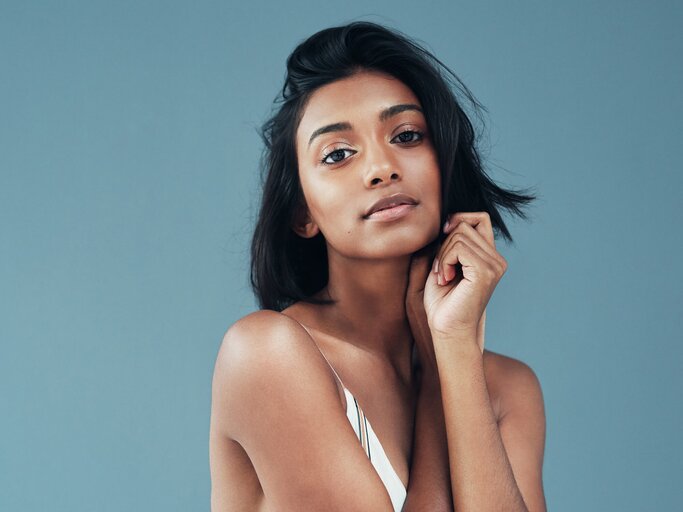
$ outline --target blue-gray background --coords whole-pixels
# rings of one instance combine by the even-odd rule
[[[551,511],[679,510],[683,503],[680,393],[682,384],[681,199],[683,181],[680,156],[683,110],[683,10],[681,2],[417,2],[356,0],[342,3],[306,2],[1,2],[0,7],[0,442],[0,509],[4,511],[129,511],[208,510],[210,489],[208,451],[211,375],[222,335],[230,324],[257,307],[248,285],[248,245],[258,201],[259,127],[283,80],[285,58],[298,42],[319,29],[360,18],[385,23],[416,37],[455,70],[489,111],[485,145],[490,174],[501,184],[514,187],[535,186],[542,197],[531,211],[532,221],[510,223],[516,245],[497,244],[510,265],[488,308],[487,347],[527,362],[541,379],[546,404],[547,436],[544,474],[546,497]]]

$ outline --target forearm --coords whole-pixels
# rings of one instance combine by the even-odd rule
[[[433,340],[439,375],[448,448],[451,484],[454,508],[459,512],[508,511],[527,511],[509,462],[491,404],[485,378],[482,353],[476,342],[476,333],[458,337],[434,336]]]
[[[421,511],[428,510],[434,512],[453,511],[449,471],[448,451],[444,421],[443,410],[438,377],[432,374],[421,376],[420,390],[417,403],[411,468],[408,495],[402,511]]]

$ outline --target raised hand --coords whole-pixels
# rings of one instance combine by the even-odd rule
[[[449,224],[443,229],[448,235],[438,250],[424,288],[424,306],[428,324],[432,333],[447,336],[461,332],[475,334],[480,351],[484,351],[484,336],[485,308],[497,284],[507,268],[507,262],[496,250],[492,226],[488,212],[459,212],[449,217]]]
[[[437,364],[429,326],[424,306],[424,288],[432,267],[432,263],[438,247],[435,242],[426,246],[412,255],[408,275],[408,282],[405,300],[405,309],[419,358],[422,377],[426,374],[431,377],[437,377]]]

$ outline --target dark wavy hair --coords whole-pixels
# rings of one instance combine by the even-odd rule
[[[409,87],[420,101],[438,160],[442,186],[441,225],[449,213],[464,211],[484,211],[489,213],[495,233],[512,242],[512,238],[500,214],[501,207],[523,218],[528,218],[521,208],[536,198],[525,191],[506,190],[495,184],[485,173],[477,146],[477,136],[455,93],[464,96],[478,113],[485,109],[455,74],[430,52],[397,30],[366,21],[357,21],[346,25],[320,30],[298,45],[287,59],[287,70],[284,85],[274,102],[280,108],[262,125],[260,134],[265,145],[261,161],[262,200],[251,246],[251,285],[262,309],[282,310],[298,300],[324,305],[334,302],[311,297],[328,283],[327,247],[322,232],[309,239],[298,236],[292,229],[292,224],[305,201],[298,173],[295,137],[306,103],[316,89],[364,70],[383,72],[399,80]],[[438,243],[444,238],[441,232]]]

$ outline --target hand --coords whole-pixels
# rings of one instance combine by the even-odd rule
[[[421,377],[438,377],[436,358],[426,313],[424,307],[424,288],[432,267],[432,263],[438,247],[434,241],[413,254],[411,258],[408,274],[408,281],[405,300],[405,306],[407,317],[419,358]]]
[[[495,287],[507,268],[507,262],[496,250],[490,216],[485,212],[459,212],[450,217],[449,225],[443,229],[448,235],[438,250],[433,269],[437,272],[430,272],[424,288],[424,306],[431,333],[448,336],[458,332],[473,333],[476,337],[479,348],[482,353],[484,349],[484,335],[485,309]]]
[[[431,333],[424,306],[424,290],[427,279],[432,268],[433,261],[438,249],[438,242],[435,240],[412,255],[408,275],[408,282],[405,300],[405,309],[419,358],[421,372],[421,376],[438,377],[436,358],[432,341]],[[446,233],[450,232],[454,226],[451,222],[457,214],[453,213],[447,216],[447,221],[451,223]],[[483,339],[483,326],[481,335]]]

